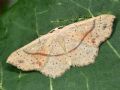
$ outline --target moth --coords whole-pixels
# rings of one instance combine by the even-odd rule
[[[48,33],[38,38],[30,43],[19,49],[15,51],[8,57],[7,62],[7,63],[11,64],[19,69],[23,70],[24,71],[31,71],[33,70],[42,72],[45,75],[54,78],[61,76],[66,70],[70,69],[71,66],[77,66],[79,67],[88,65],[95,62],[95,58],[97,57],[99,49],[100,44],[106,40],[108,38],[109,38],[112,32],[113,20],[114,22],[115,17],[114,15],[104,14],[99,16],[98,16],[85,20],[74,23],[71,24],[60,28],[55,28],[54,31]]]

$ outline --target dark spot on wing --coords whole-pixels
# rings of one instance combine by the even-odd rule
[[[22,60],[18,60],[18,63],[24,63],[24,61]]]
[[[92,41],[93,45],[95,42],[95,38],[93,38]]]
[[[104,31],[107,26],[107,24],[103,24],[103,28],[102,28]]]

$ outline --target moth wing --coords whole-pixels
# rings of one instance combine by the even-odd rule
[[[93,31],[85,38],[84,42],[85,42],[90,45],[97,47],[108,38],[109,38],[112,32],[113,20],[114,22],[115,16],[111,15],[104,14],[106,15],[102,15],[95,17],[94,16],[95,22],[95,27]]]
[[[60,56],[58,57],[49,57],[49,60],[48,61],[41,71],[41,72],[47,76],[54,78],[55,78],[62,75],[65,71],[69,69],[70,67],[69,63],[67,63],[71,60],[69,59],[65,56]],[[69,60],[69,61],[68,61],[68,60]]]
[[[112,15],[100,15],[102,16],[95,17],[91,20],[95,20],[95,26],[93,30],[91,30],[93,31],[89,33],[79,46],[74,52],[69,53],[69,57],[70,56],[72,61],[71,61],[73,66],[82,66],[87,65],[94,62],[96,57],[98,54],[99,48],[98,46],[109,37],[110,37],[110,36],[112,32],[112,25],[114,18],[114,16]],[[88,23],[87,21],[86,23]]]
[[[98,54],[98,52],[99,48],[94,47],[90,46],[89,45],[85,43],[81,43],[81,45],[73,52],[69,53],[69,57],[71,57],[71,60],[72,66],[82,66],[89,65],[89,64],[94,62],[95,59]]]
[[[51,44],[54,37],[54,36],[53,34],[51,38],[51,34],[46,34],[48,35],[44,35],[28,44],[21,48],[15,51],[8,57],[7,62],[8,63],[9,63],[17,67],[18,68],[23,70],[24,71],[28,71],[41,69],[44,65],[47,59],[46,59],[47,57],[46,56],[38,55],[31,55],[33,54],[32,53],[40,52],[45,53],[49,53],[50,49],[49,45]],[[29,53],[30,53],[31,53],[30,55]]]
[[[70,61],[70,58],[65,55],[60,56],[59,55],[60,54],[65,53],[64,41],[61,41],[64,39],[61,37],[60,36],[58,41],[58,39],[54,40],[52,44],[51,45],[52,47],[50,53],[52,55],[57,55],[59,56],[57,56],[50,57],[46,58],[48,59],[45,65],[40,71],[47,76],[49,76],[53,78],[60,76],[68,69],[69,69],[71,64],[70,63],[71,59]]]
[[[75,48],[79,43],[83,41],[83,40],[89,32],[90,32],[94,29],[95,19],[87,19],[89,20],[80,21],[69,25],[64,27],[63,29],[59,30],[59,35],[60,33],[63,38],[64,36],[64,40],[67,53],[68,52]]]

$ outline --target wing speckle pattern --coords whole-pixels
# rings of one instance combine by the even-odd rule
[[[95,58],[98,54],[98,48],[90,46],[85,43],[81,43],[81,44],[75,51],[70,53],[69,56],[73,56],[71,58],[72,66],[84,66],[94,62]]]
[[[90,19],[74,23],[61,28],[55,28],[54,31],[48,33],[42,36],[21,48],[17,50],[10,55],[7,60],[7,63],[9,63],[24,71],[30,71],[34,70],[39,71],[46,75],[47,76],[54,78],[55,78],[62,75],[64,72],[70,68],[70,66],[84,66],[94,63],[96,57],[97,57],[99,49],[99,45],[103,42],[108,38],[109,38],[112,32],[113,21],[114,21],[115,16],[106,14],[104,14]]]

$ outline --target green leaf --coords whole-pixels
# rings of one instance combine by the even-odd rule
[[[0,22],[0,90],[120,90],[120,35],[120,1],[118,0],[16,0],[16,3],[1,17]],[[98,57],[97,56],[96,61],[95,63],[85,67],[71,67],[71,69],[67,71],[64,75],[58,78],[54,79],[49,78],[38,72],[24,72],[8,64],[6,64],[6,61],[9,55],[15,50],[21,47],[30,42],[38,37],[38,35],[42,35],[46,33],[52,29],[56,27],[66,25],[82,19],[90,18],[90,17],[99,15],[105,13],[112,14],[116,16],[116,19],[114,23],[113,32],[112,37],[107,41],[103,44],[101,45]]]

